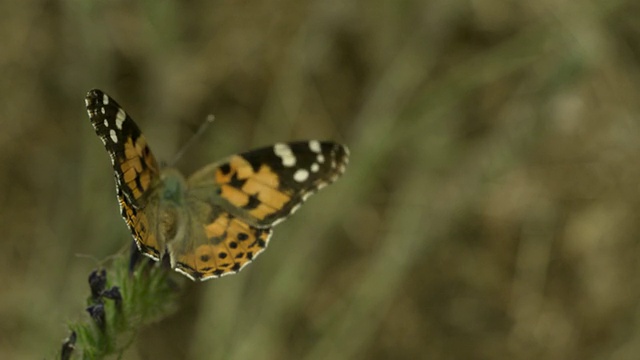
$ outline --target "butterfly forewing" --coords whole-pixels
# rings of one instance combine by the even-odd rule
[[[200,198],[208,198],[228,211],[255,226],[264,228],[273,226],[297,210],[300,205],[312,194],[321,188],[333,182],[344,172],[348,159],[348,148],[336,143],[312,140],[288,143],[282,143],[232,156],[224,161],[210,165],[193,174],[189,181],[190,190]]]
[[[147,255],[155,259],[159,259],[164,251],[155,232],[156,222],[155,211],[151,208],[144,209],[149,201],[151,191],[158,182],[159,170],[156,160],[148,146],[145,138],[135,123],[118,104],[118,103],[100,90],[91,90],[87,95],[85,100],[88,114],[95,131],[102,141],[112,161],[115,176],[118,201],[121,209],[121,214],[130,229],[139,249]]]
[[[153,185],[159,174],[159,168],[155,158],[149,148],[145,138],[131,117],[111,98],[100,90],[92,90],[86,96],[86,106],[91,122],[97,134],[101,139],[112,161],[118,188],[127,199],[129,204],[133,206],[143,206],[145,200],[143,196]]]

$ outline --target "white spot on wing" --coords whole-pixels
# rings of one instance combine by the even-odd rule
[[[319,171],[319,165],[316,163],[312,163],[311,167],[310,168],[313,173],[315,173]]]
[[[293,154],[290,147],[286,144],[282,143],[276,143],[273,148],[275,155],[281,158],[283,166],[288,167],[293,167],[296,163],[296,158]]]
[[[294,173],[293,177],[296,182],[302,182],[306,181],[309,175],[309,172],[305,169],[299,169]]]
[[[113,130],[110,130],[110,136],[111,140],[115,143],[118,143],[118,140],[115,130],[111,129]]]
[[[318,163],[322,164],[323,163],[325,162],[325,159],[323,155],[322,154],[318,154],[316,158]]]
[[[293,167],[296,163],[296,158],[294,155],[290,154],[286,154],[286,155],[282,157],[282,162],[285,167]]]
[[[104,119],[103,123],[106,128],[108,128],[109,127],[107,119]]]
[[[310,150],[316,153],[320,153],[321,151],[321,146],[318,140],[312,140],[310,141],[309,142],[309,146]]]
[[[289,146],[283,143],[276,143],[274,146],[274,152],[277,156],[281,157],[284,154],[291,153],[291,150]]]
[[[106,114],[106,111],[104,107],[100,107],[102,108],[100,110],[103,115]]]
[[[116,117],[116,127],[120,130],[122,129],[122,125],[126,118],[126,114],[123,109],[119,108]]]
[[[103,94],[103,99],[102,101],[103,105],[108,105],[109,103],[109,97],[105,94]]]

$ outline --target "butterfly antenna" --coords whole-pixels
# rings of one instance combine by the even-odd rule
[[[215,120],[215,115],[209,114],[206,118],[204,122],[201,124],[197,130],[191,137],[182,147],[175,156],[172,162],[171,161],[171,166],[174,166],[180,159],[184,154],[200,137],[204,132],[209,125]]]

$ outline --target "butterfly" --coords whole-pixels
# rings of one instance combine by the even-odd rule
[[[309,196],[337,179],[344,173],[349,157],[348,147],[334,142],[316,140],[281,143],[233,155],[205,166],[188,177],[172,167],[161,167],[151,151],[145,138],[131,117],[120,107],[116,101],[100,90],[95,89],[88,92],[85,102],[88,114],[95,131],[102,141],[110,157],[115,174],[117,197],[122,215],[140,252],[157,261],[168,255],[172,268],[195,281],[214,278],[238,272],[260,254],[267,246],[274,226],[296,211]]]

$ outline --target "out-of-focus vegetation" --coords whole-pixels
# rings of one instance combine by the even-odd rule
[[[4,236],[0,244],[0,357],[4,359],[39,359],[60,348],[69,321],[86,319],[87,276],[103,259],[128,247],[131,238],[118,212],[109,160],[90,124],[84,108],[84,96],[90,88],[101,88],[119,101],[141,126],[158,158],[169,161],[209,113],[215,113],[216,122],[178,165],[186,174],[222,156],[279,141],[315,138],[340,140],[351,147],[352,159],[342,180],[314,196],[294,217],[277,227],[268,250],[238,275],[184,286],[177,313],[140,331],[127,359],[640,359],[640,61],[640,6],[633,0],[523,1],[380,0],[368,1],[51,1],[0,2],[0,185],[0,219]]]

